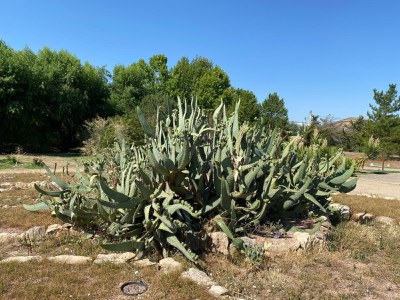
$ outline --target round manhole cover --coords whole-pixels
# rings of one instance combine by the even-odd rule
[[[142,294],[147,291],[147,285],[142,282],[132,281],[133,282],[128,282],[124,283],[121,287],[121,292],[125,295],[130,295],[130,296]]]

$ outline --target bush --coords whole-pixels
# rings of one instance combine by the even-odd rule
[[[124,140],[128,143],[143,143],[144,133],[137,118],[137,116],[131,113],[121,116],[116,116],[105,119],[99,117],[85,123],[86,133],[87,139],[82,143],[84,144],[83,151],[85,154],[90,155],[96,154],[102,152],[104,149],[112,147],[116,141],[120,141]]]

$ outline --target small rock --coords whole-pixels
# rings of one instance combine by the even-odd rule
[[[57,255],[59,256],[49,257],[48,256],[48,260],[52,262],[67,264],[84,264],[90,262],[92,259],[89,257],[82,256],[68,255]]]
[[[16,242],[20,239],[20,234],[16,233],[7,233],[3,232],[1,233],[0,234],[0,244],[8,244]]]
[[[173,271],[179,270],[182,268],[182,264],[173,259],[174,258],[166,257],[168,258],[161,259],[158,264],[161,271],[165,273],[167,273]]]
[[[382,224],[389,225],[393,225],[391,226],[397,225],[397,223],[395,219],[389,217],[383,216],[378,216],[375,218],[375,222]]]
[[[74,226],[70,223],[65,223],[61,225],[63,226],[61,227],[68,229],[72,228]]]
[[[271,238],[267,238],[264,243],[264,251],[270,254],[282,254],[297,250],[301,247],[300,243],[297,239],[288,237],[289,238],[283,238],[277,239]]]
[[[294,232],[293,235],[293,239],[297,240],[298,243],[300,248],[305,249],[309,246],[310,246],[310,234],[306,232]]]
[[[27,239],[30,241],[35,241],[43,239],[45,236],[45,227],[43,226],[36,226],[29,229],[21,235],[22,240],[23,239]]]
[[[180,277],[188,279],[200,285],[210,287],[208,286],[219,285],[209,277],[206,273],[195,268],[190,268],[189,270],[182,273]]]
[[[340,215],[339,216],[340,220],[344,221],[348,221],[350,219],[351,211],[350,207],[346,205],[344,205],[337,203],[331,203],[329,206],[329,207],[332,212],[335,212]]]
[[[254,247],[258,244],[256,239],[253,239],[249,237],[240,237],[241,240],[243,240],[243,244],[246,246]]]
[[[362,224],[369,223],[373,221],[374,217],[375,216],[369,213],[354,213],[352,216],[352,220],[356,222],[358,222]]]
[[[327,221],[322,222],[321,224],[320,231],[321,231],[325,232],[330,230],[331,228],[332,230],[332,226],[331,222],[327,220]]]
[[[221,253],[225,255],[228,255],[229,253],[228,249],[229,245],[229,240],[227,236],[224,232],[212,232],[210,235],[212,246],[212,248],[211,246],[213,252]]]
[[[22,189],[26,189],[28,188],[28,184],[23,182],[15,182],[13,189],[21,190]]]
[[[33,188],[35,184],[38,186],[44,188],[42,187],[47,187],[47,185],[48,185],[46,181],[34,181],[32,182],[27,185],[29,188]]]
[[[218,285],[214,285],[209,289],[209,293],[215,297],[218,297],[223,296],[229,294],[229,290],[224,287]]]
[[[95,260],[94,261],[95,264],[111,263],[118,264],[122,264],[127,262],[132,259],[136,256],[136,254],[132,252],[124,252],[126,253],[122,253],[102,254],[98,254]]]
[[[12,184],[9,182],[2,182],[4,183],[0,183],[0,187],[4,189],[8,189],[12,187]]]
[[[65,229],[64,228],[62,225],[58,224],[51,224],[53,225],[49,225],[46,230],[46,235],[47,235],[59,232]]]
[[[42,257],[40,256],[16,256],[12,257],[9,257],[0,261],[0,263],[5,263],[14,262],[21,263],[31,261],[41,261],[42,259]]]
[[[147,267],[156,265],[156,263],[151,261],[148,259],[142,259],[134,261],[134,265],[138,267]]]

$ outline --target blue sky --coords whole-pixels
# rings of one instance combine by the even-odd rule
[[[0,5],[0,38],[16,50],[26,46],[36,51],[47,45],[54,50],[65,49],[83,60],[98,66],[106,65],[110,72],[115,64],[130,64],[141,58],[147,59],[153,55],[162,53],[168,56],[170,68],[183,56],[193,58],[197,55],[207,57],[227,72],[233,86],[253,91],[261,102],[271,92],[276,92],[284,99],[291,120],[302,121],[310,110],[321,116],[331,115],[338,119],[352,116],[365,115],[368,110],[368,104],[373,102],[373,89],[386,90],[389,83],[400,83],[400,1],[334,0],[216,1],[117,1],[111,1],[1,0]]]

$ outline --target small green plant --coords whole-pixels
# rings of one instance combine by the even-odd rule
[[[12,155],[7,155],[5,161],[5,163],[7,163],[11,165],[18,165],[20,163],[16,157]]]
[[[253,264],[258,265],[262,263],[264,256],[264,246],[262,245],[257,245],[243,244],[243,251],[247,259]]]
[[[0,168],[11,168],[16,166],[20,163],[16,157],[12,155],[7,155],[4,159],[0,160]]]
[[[38,158],[33,158],[32,163],[33,166],[40,167],[44,167],[45,164],[42,159]]]

